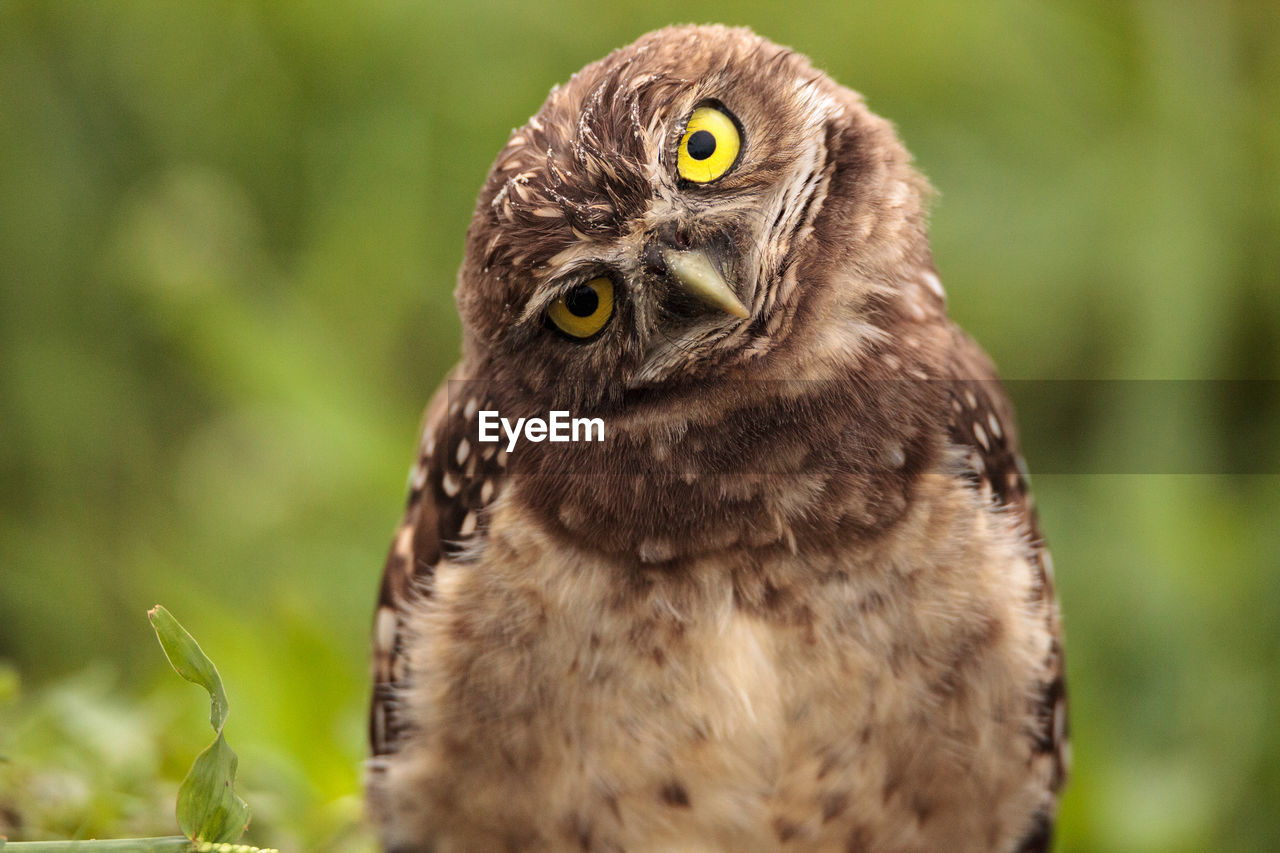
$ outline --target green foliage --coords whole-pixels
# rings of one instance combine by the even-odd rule
[[[1061,851],[1181,851],[1280,848],[1280,525],[1280,406],[1273,381],[1223,401],[1203,394],[1175,407],[1108,404],[1092,380],[1280,378],[1280,36],[1273,0],[991,0],[818,0],[809,4],[673,2],[448,3],[4,0],[0,5],[0,524],[0,788],[0,833],[27,839],[157,835],[172,832],[172,794],[206,739],[184,725],[203,705],[163,669],[135,615],[155,600],[192,615],[235,693],[241,794],[254,805],[253,843],[312,853],[371,851],[360,817],[369,616],[422,405],[459,352],[451,291],[477,189],[505,137],[572,71],[653,27],[686,20],[741,23],[803,51],[892,120],[941,195],[933,216],[933,247],[954,314],[1016,380],[1070,380],[1058,386],[1016,386],[1039,508],[1053,549],[1066,622],[1075,770],[1062,810]],[[1236,460],[1216,477],[1152,463],[1137,471],[1115,463],[1136,449],[1160,460]]]
[[[227,698],[216,668],[194,639],[163,606],[157,605],[148,614],[164,652],[173,668],[185,679],[202,687],[209,693],[211,701],[210,722],[216,733],[215,740],[200,753],[178,791],[177,814],[180,827],[188,838],[201,842],[235,842],[248,827],[250,816],[249,806],[235,794],[235,778],[238,758],[225,741],[223,730],[228,712]]]
[[[191,708],[160,694],[123,694],[111,673],[100,666],[44,686],[22,686],[7,703],[0,702],[0,767],[0,834],[23,840],[98,837],[156,836],[174,833],[173,804],[181,775],[200,746],[191,736]]]
[[[249,807],[234,792],[237,758],[226,743],[222,732],[229,710],[224,688],[216,668],[194,639],[163,606],[157,605],[147,613],[170,665],[184,678],[204,688],[212,700],[210,721],[216,733],[215,741],[200,754],[180,787],[177,802],[177,817],[185,836],[98,840],[20,842],[11,845],[0,835],[0,850],[8,846],[17,853],[57,853],[61,851],[84,850],[100,853],[132,851],[136,853],[276,853],[280,851],[232,843],[244,833],[250,820]]]

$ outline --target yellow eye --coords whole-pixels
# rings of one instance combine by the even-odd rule
[[[734,120],[727,114],[713,107],[705,106],[695,109],[688,121],[678,149],[677,168],[680,177],[696,183],[707,183],[715,180],[727,173],[736,161],[741,147],[741,138]]]
[[[589,338],[601,330],[613,314],[613,283],[608,277],[599,277],[573,287],[553,302],[548,310],[548,317],[557,328],[568,336],[579,339]]]

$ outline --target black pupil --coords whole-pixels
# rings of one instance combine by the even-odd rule
[[[705,160],[713,154],[716,148],[716,139],[711,132],[704,130],[698,130],[689,137],[687,144],[687,150],[690,156],[696,160]]]
[[[565,305],[569,312],[575,316],[582,318],[589,317],[595,313],[599,305],[599,297],[593,288],[585,284],[575,287],[565,295]]]

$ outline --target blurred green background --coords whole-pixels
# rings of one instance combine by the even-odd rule
[[[0,20],[0,829],[14,838],[173,832],[172,792],[207,735],[201,693],[169,673],[144,616],[150,604],[166,603],[218,662],[232,701],[227,736],[241,756],[243,792],[257,812],[251,839],[294,851],[367,851],[358,795],[366,697],[366,637],[380,564],[399,512],[421,407],[457,354],[459,329],[450,293],[476,191],[508,132],[536,110],[552,84],[651,28],[688,20],[743,24],[802,51],[892,119],[941,194],[933,219],[934,248],[955,315],[1013,379],[1280,380],[1280,7],[1272,0],[824,2],[806,4],[422,2],[70,2],[1,0]],[[1076,769],[1062,808],[1059,849],[1101,851],[1267,850],[1280,848],[1280,430],[1274,382],[1225,403],[1209,394],[1155,415],[1141,406],[1098,406],[1085,382],[1022,383],[1055,400],[1028,439],[1030,465],[1069,445],[1077,462],[1034,477],[1043,520],[1054,549],[1067,630]],[[1142,448],[1157,436],[1169,453],[1140,473],[1102,458],[1117,447]],[[1230,475],[1176,461],[1216,459],[1236,448]]]

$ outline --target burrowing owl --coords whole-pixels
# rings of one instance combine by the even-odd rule
[[[407,511],[388,557],[377,615],[368,805],[386,847],[393,851],[1042,850],[1048,845],[1066,758],[1063,668],[1051,572],[1028,495],[1011,410],[988,359],[948,318],[926,235],[927,187],[889,124],[797,54],[738,28],[679,27],[653,33],[574,74],[505,144],[479,196],[456,292],[464,329],[464,358],[428,408]],[[603,441],[549,441],[546,426],[518,433],[494,424],[553,413],[602,423]]]

